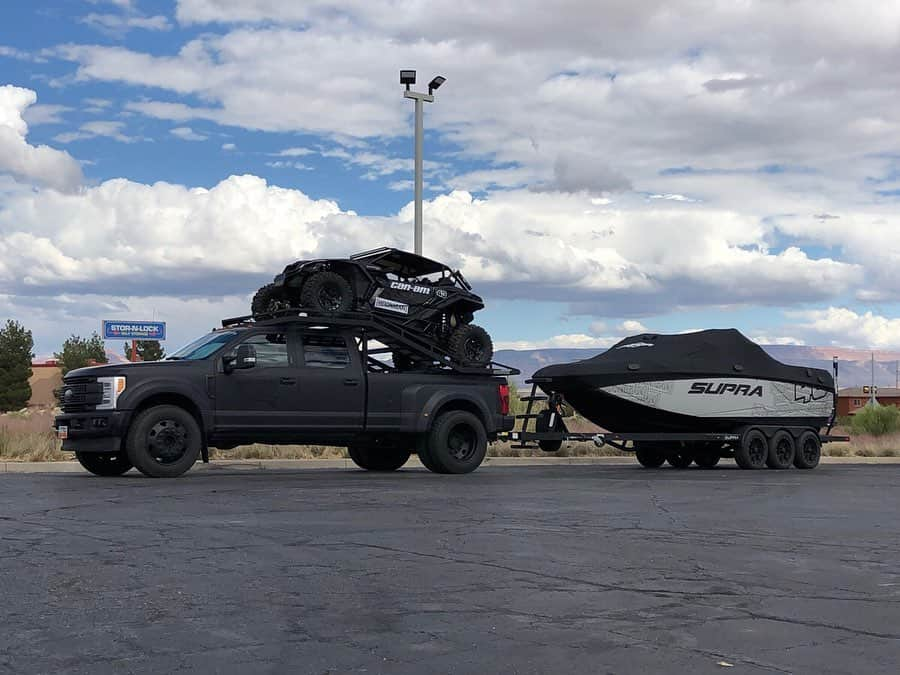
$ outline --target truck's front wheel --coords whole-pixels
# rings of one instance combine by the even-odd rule
[[[361,444],[348,445],[348,453],[353,462],[362,469],[373,471],[395,471],[401,467],[410,459],[411,451],[400,448],[375,446]]]
[[[81,465],[88,471],[99,476],[110,477],[119,476],[130,470],[133,466],[125,452],[109,453],[85,452],[76,452],[76,458]]]
[[[456,410],[441,414],[435,421],[430,432],[421,439],[423,446],[419,451],[420,458],[426,467],[437,473],[458,474],[468,473],[475,470],[483,461],[487,448],[487,435],[484,425],[477,416],[467,411]]]
[[[169,405],[159,405],[147,409],[138,414],[130,428],[126,440],[126,446],[128,457],[135,467],[144,474],[151,477],[176,477],[182,475],[196,463],[201,451],[202,442],[200,425],[189,412],[177,406]]]

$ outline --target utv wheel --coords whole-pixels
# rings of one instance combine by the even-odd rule
[[[771,469],[786,469],[790,468],[794,460],[795,452],[795,444],[793,436],[787,430],[778,430],[769,441],[766,465]]]
[[[818,435],[812,431],[804,431],[800,436],[796,445],[796,449],[793,461],[794,466],[799,469],[814,469],[819,463],[821,455],[821,442]]]
[[[178,477],[191,468],[200,455],[202,443],[201,430],[193,415],[178,406],[168,405],[160,405],[147,409],[137,415],[130,428],[126,440],[127,457],[139,471],[150,477]]]
[[[283,287],[275,285],[274,283],[261,287],[255,294],[251,302],[251,312],[253,316],[262,316],[283,309],[287,309],[289,305],[288,299]]]
[[[666,460],[665,454],[658,449],[649,444],[636,443],[635,455],[640,465],[646,468],[659,468]]]
[[[457,410],[441,414],[434,422],[431,430],[424,441],[427,445],[425,456],[433,467],[426,465],[430,469],[438,473],[455,474],[469,473],[477,468],[483,461],[487,448],[487,434],[484,426],[480,419],[470,412]]]
[[[348,445],[348,453],[353,462],[359,467],[369,471],[388,472],[397,470],[410,459],[411,451],[395,447],[360,444]]]
[[[340,274],[330,271],[323,271],[313,275],[305,282],[301,294],[302,307],[327,314],[341,314],[349,311],[353,308],[354,294],[350,282]]]
[[[466,365],[475,366],[487,366],[493,358],[493,346],[491,338],[486,330],[474,324],[465,324],[458,327],[451,333],[447,343],[449,354],[456,360]]]
[[[765,467],[768,454],[768,442],[763,432],[758,429],[752,428],[745,431],[738,446],[735,450],[734,455],[735,460],[739,467],[743,469],[761,469]]]
[[[392,358],[394,366],[399,372],[406,372],[414,370],[419,367],[420,362],[408,355],[402,352],[400,353],[394,353]]]
[[[96,475],[106,477],[119,476],[130,470],[133,466],[126,453],[123,451],[115,453],[76,452],[76,458],[81,465],[88,471]]]

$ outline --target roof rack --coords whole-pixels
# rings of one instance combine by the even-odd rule
[[[453,358],[447,351],[435,345],[422,335],[386,317],[361,312],[349,312],[338,315],[329,315],[291,309],[268,313],[258,320],[252,315],[231,318],[222,320],[223,328],[241,326],[250,327],[255,326],[282,325],[287,322],[305,326],[324,326],[358,330],[367,334],[392,348],[400,348],[433,363],[432,370],[450,370],[463,374],[511,376],[521,374],[518,369],[494,361],[484,366],[474,366],[466,365]]]

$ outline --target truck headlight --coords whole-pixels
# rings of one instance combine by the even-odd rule
[[[123,393],[126,387],[126,378],[123,376],[113,376],[111,377],[101,377],[97,378],[97,382],[102,386],[102,394],[101,403],[96,406],[96,410],[112,410],[116,408],[117,400],[119,396]]]

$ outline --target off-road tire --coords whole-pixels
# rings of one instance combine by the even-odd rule
[[[813,431],[803,431],[797,441],[793,462],[794,466],[799,469],[813,469],[818,465],[821,457],[821,441],[818,435]]]
[[[257,290],[252,299],[251,304],[251,312],[254,317],[266,315],[289,306],[288,298],[283,287],[270,283]]]
[[[740,441],[734,452],[734,460],[741,469],[760,469],[765,468],[768,455],[768,442],[763,432],[755,427],[747,430],[743,433]]]
[[[370,445],[361,443],[348,446],[348,453],[353,462],[359,467],[368,471],[385,472],[395,471],[401,467],[410,459],[411,451],[397,447]]]
[[[485,329],[475,324],[464,324],[453,330],[447,341],[447,348],[452,358],[465,365],[478,367],[487,365],[493,360],[493,344],[490,336]]]
[[[769,441],[768,452],[766,462],[767,468],[781,470],[790,468],[792,466],[796,452],[795,442],[793,437],[787,430],[778,430]]]
[[[81,465],[88,471],[98,476],[111,477],[119,476],[130,470],[133,466],[127,455],[124,451],[112,453],[82,452],[76,452],[76,458]]]
[[[659,468],[666,462],[666,455],[658,448],[651,444],[639,442],[635,444],[635,455],[640,465],[646,468]]]
[[[427,445],[426,456],[434,468],[426,464],[433,472],[449,474],[464,474],[475,470],[483,461],[487,448],[487,435],[484,425],[476,415],[467,411],[455,410],[443,413],[435,420],[426,440]]]
[[[341,274],[331,271],[323,271],[314,274],[304,283],[301,293],[301,301],[303,308],[326,314],[336,315],[352,311],[354,303],[354,293],[350,282]]]
[[[392,357],[394,368],[401,372],[407,372],[415,370],[419,367],[420,362],[407,354],[401,352],[399,353],[395,352]]]
[[[130,426],[125,442],[128,457],[135,467],[145,475],[151,477],[177,477],[189,470],[200,456],[203,440],[200,426],[194,417],[183,408],[172,405],[159,405],[147,409],[138,414]]]

